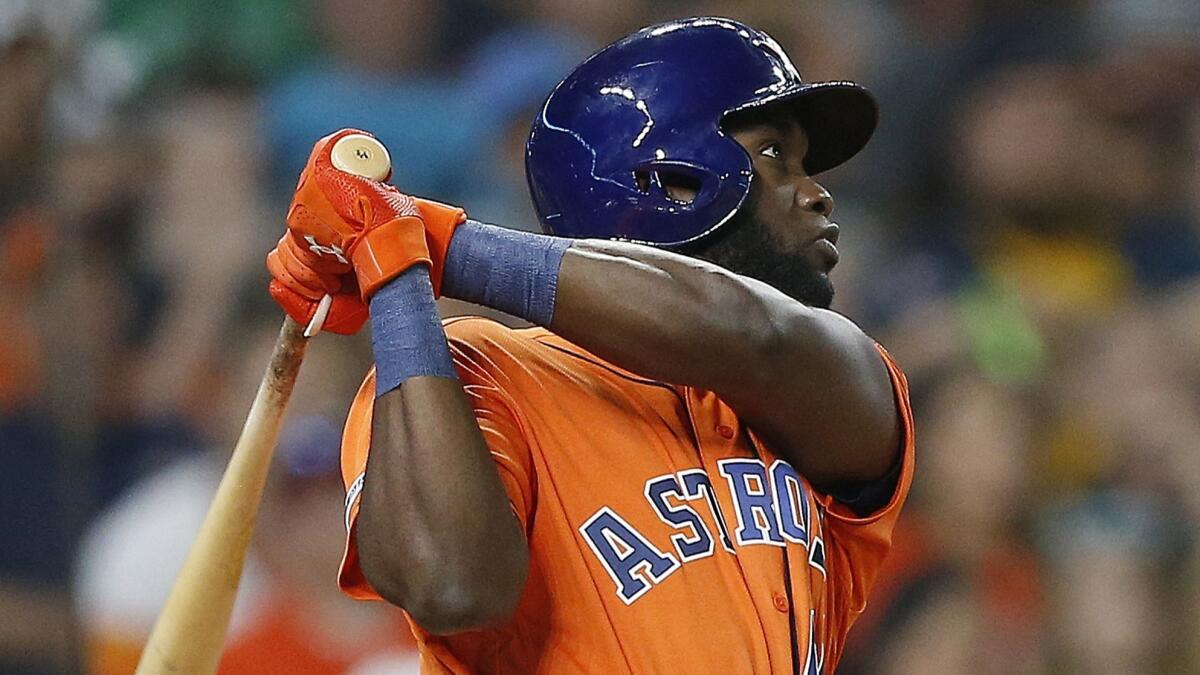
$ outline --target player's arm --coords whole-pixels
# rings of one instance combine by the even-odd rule
[[[336,171],[330,160],[331,146],[350,129],[319,140],[300,181],[288,218],[289,232],[268,259],[273,278],[272,296],[295,318],[305,321],[321,294],[335,295],[332,317],[350,333],[362,323],[353,299],[359,294],[370,304],[376,387],[370,448],[354,530],[361,572],[375,593],[406,610],[421,626],[434,633],[451,633],[481,628],[505,619],[516,609],[528,568],[527,543],[452,362],[435,303],[423,217],[410,199],[385,184]],[[454,221],[462,212],[443,208],[436,216]]]
[[[416,376],[376,399],[371,447],[356,528],[359,557],[364,576],[378,594],[409,612],[419,624],[435,634],[477,629],[503,621],[514,611],[524,584],[528,562],[527,545],[460,382],[448,376]]]
[[[442,281],[446,295],[479,303],[526,318],[627,369],[673,383],[691,385],[718,392],[771,445],[818,486],[828,489],[878,480],[894,467],[899,445],[899,422],[888,372],[873,340],[847,319],[834,312],[807,307],[767,285],[705,262],[647,246],[595,240],[571,240],[513,231],[469,221],[449,235],[443,232],[436,237],[448,242]]]
[[[747,423],[814,483],[826,487],[876,480],[893,467],[899,445],[899,424],[889,375],[872,339],[841,314],[803,305],[769,286],[702,261],[644,246],[593,240],[575,242],[563,258],[558,278],[556,307],[551,328],[564,337],[625,368],[662,380],[701,387],[719,393]]]

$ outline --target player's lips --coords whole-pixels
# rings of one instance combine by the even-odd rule
[[[836,243],[840,233],[839,227],[835,223],[830,223],[822,227],[817,237],[813,240],[812,245],[815,250],[825,259],[830,269],[836,265],[839,259],[839,253],[836,247]]]

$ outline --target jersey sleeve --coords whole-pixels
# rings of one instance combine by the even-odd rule
[[[465,392],[473,407],[476,420],[508,495],[513,511],[528,535],[529,521],[536,499],[536,475],[529,442],[531,436],[526,418],[511,392],[515,389],[504,369],[498,365],[494,355],[468,341],[452,338],[450,347],[457,371]]]
[[[525,421],[507,387],[507,376],[499,370],[498,360],[467,340],[450,338],[449,342],[456,371],[474,410],[476,420],[509,498],[511,507],[526,532],[536,496],[536,484]],[[362,574],[357,551],[355,531],[370,445],[376,374],[371,370],[361,385],[349,412],[343,436],[341,455],[341,470],[346,491],[344,520],[347,538],[337,583],[343,592],[356,599],[380,599]]]
[[[361,571],[356,543],[355,528],[370,445],[375,385],[375,373],[373,368],[365,378],[357,393],[351,406],[343,433],[341,452],[341,471],[346,493],[344,505],[344,522],[347,538],[342,561],[339,569],[338,583],[343,592],[356,599],[379,599],[378,594],[370,587]]]
[[[817,494],[818,510],[824,520],[823,527],[826,536],[827,566],[831,589],[835,589],[830,597],[830,615],[835,625],[829,633],[838,643],[826,645],[827,662],[836,663],[845,633],[864,609],[876,576],[891,546],[892,534],[911,485],[914,467],[915,440],[913,419],[906,377],[891,356],[882,347],[877,345],[878,352],[886,365],[892,384],[895,403],[902,424],[899,473],[894,490],[884,506],[865,516],[860,516],[849,506],[826,494]]]

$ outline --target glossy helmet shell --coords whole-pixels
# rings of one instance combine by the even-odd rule
[[[749,154],[720,127],[726,115],[751,108],[785,102],[794,107],[810,141],[805,167],[811,176],[843,163],[864,147],[877,124],[877,107],[871,95],[855,82],[805,82],[777,42],[766,34],[729,18],[697,17],[647,27],[608,46],[589,57],[552,91],[535,119],[526,147],[526,173],[536,210],[546,231],[560,236],[608,238],[668,247],[695,241],[715,231],[736,213],[748,194],[753,175]],[[687,204],[668,197],[659,176],[683,177],[698,192]]]

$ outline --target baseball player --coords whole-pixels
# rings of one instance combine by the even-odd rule
[[[777,43],[764,33],[727,18],[693,18],[645,28],[593,54],[552,91],[534,123],[527,147],[527,176],[545,235],[476,223],[457,208],[405,195],[389,185],[340,172],[331,165],[330,148],[348,129],[319,140],[300,178],[284,238],[268,258],[272,294],[294,319],[307,322],[323,293],[335,296],[329,328],[354,333],[369,317],[376,364],[352,404],[343,440],[347,545],[338,583],[354,598],[382,598],[405,609],[420,646],[424,672],[832,673],[851,625],[863,609],[912,478],[913,430],[904,375],[885,351],[848,319],[827,309],[834,295],[828,275],[838,259],[832,197],[811,177],[845,161],[864,147],[876,124],[876,107],[868,92],[852,82],[805,83]],[[475,302],[524,318],[537,327],[515,330],[481,318],[439,319],[434,300],[439,294]]]

